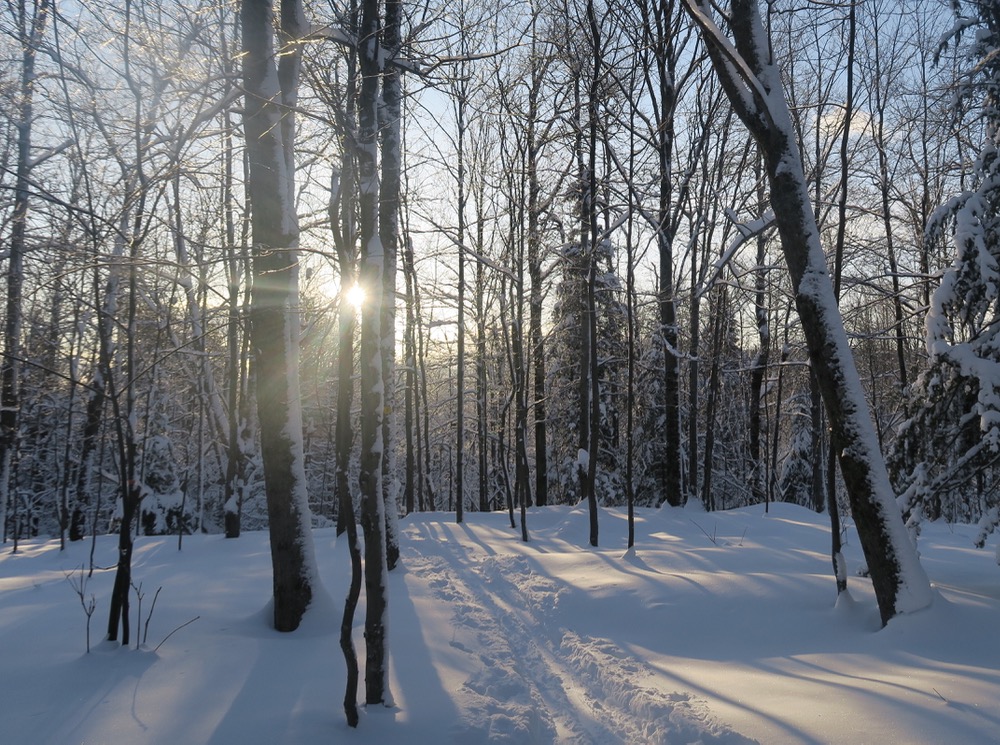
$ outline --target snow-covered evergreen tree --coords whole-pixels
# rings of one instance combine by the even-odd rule
[[[959,45],[969,59],[965,74],[956,82],[956,115],[969,133],[978,133],[979,146],[969,187],[938,208],[926,229],[928,240],[951,241],[955,256],[934,293],[926,319],[926,337],[929,365],[912,390],[912,415],[901,428],[892,460],[901,504],[914,525],[925,514],[935,517],[944,512],[950,518],[981,517],[980,545],[1000,521],[995,495],[991,497],[1000,459],[1000,227],[1000,11],[999,0],[951,0],[956,21],[942,43]]]
[[[783,501],[811,507],[813,501],[812,486],[813,471],[812,440],[812,420],[808,398],[808,394],[802,394],[791,402],[792,416],[792,435],[791,442],[782,462],[779,480],[779,492]]]
[[[556,289],[557,298],[553,314],[555,325],[550,341],[548,422],[551,435],[550,456],[550,481],[555,502],[571,502],[578,498],[577,466],[579,401],[577,394],[579,375],[579,339],[582,314],[586,312],[586,265],[577,244],[565,249],[562,258],[563,276]],[[598,379],[600,390],[600,450],[597,475],[599,498],[606,502],[624,497],[624,456],[621,451],[624,435],[625,326],[626,320],[620,279],[611,269],[613,246],[609,239],[599,243],[595,260],[599,263],[595,278],[595,298],[597,309],[598,363]]]
[[[184,508],[184,495],[176,470],[176,461],[170,439],[163,434],[149,438],[145,446],[144,459],[144,480],[146,488],[141,503],[141,525],[145,535],[159,535],[180,532],[189,532],[188,517]]]

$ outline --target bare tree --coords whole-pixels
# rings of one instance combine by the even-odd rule
[[[677,42],[679,14],[674,0],[643,0],[641,7],[655,62],[655,77],[646,76],[648,92],[655,105],[654,114],[657,136],[659,202],[657,216],[659,334],[663,348],[663,394],[665,403],[661,500],[675,507],[685,501],[682,485],[679,357],[674,278],[674,240],[679,226],[674,205],[675,114],[678,102],[677,73],[680,46]]]
[[[399,239],[398,221],[401,186],[402,154],[401,144],[403,87],[403,71],[399,64],[402,51],[402,29],[403,17],[401,0],[386,0],[382,44],[390,64],[383,65],[379,127],[381,151],[381,181],[379,188],[378,230],[383,252],[381,327],[380,341],[385,402],[382,437],[384,449],[382,464],[382,487],[385,510],[386,560],[388,569],[394,569],[399,559],[397,486],[394,466],[394,449],[391,445],[394,436],[395,384],[395,337],[396,280]]]
[[[251,312],[251,333],[256,355],[257,394],[272,556],[275,629],[288,632],[297,629],[312,599],[317,579],[306,490],[298,373],[298,221],[294,205],[294,110],[296,105],[300,54],[294,42],[306,32],[301,0],[281,0],[279,26],[282,54],[276,57],[271,0],[244,0],[242,6],[245,100],[244,124],[249,165],[248,184],[252,214],[253,262],[253,296]]]
[[[29,183],[32,166],[32,144],[34,92],[37,78],[35,64],[38,47],[42,40],[51,7],[50,0],[34,0],[30,5],[24,0],[19,0],[15,13],[17,36],[21,49],[21,65],[16,117],[17,150],[15,191],[6,275],[6,311],[3,340],[3,358],[0,364],[0,542],[7,538],[7,506],[11,499],[12,473],[15,467],[19,425],[18,417],[21,404],[19,390],[21,364],[22,294],[29,202]],[[18,537],[18,528],[14,525],[15,551]]]
[[[388,612],[386,526],[382,463],[386,446],[383,429],[385,380],[382,359],[382,320],[385,261],[384,248],[379,231],[378,116],[380,79],[383,70],[382,23],[378,0],[362,0],[358,39],[359,66],[361,77],[358,111],[359,232],[361,249],[360,279],[366,298],[362,314],[360,348],[361,412],[361,522],[365,540],[365,582],[367,606],[365,623],[366,657],[365,687],[367,704],[389,704],[387,616]]]

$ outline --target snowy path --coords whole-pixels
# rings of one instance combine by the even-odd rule
[[[535,571],[529,558],[517,554],[470,556],[465,546],[450,543],[440,548],[441,555],[410,554],[406,559],[408,571],[422,579],[436,600],[453,608],[451,646],[467,655],[472,672],[456,696],[461,721],[453,728],[454,741],[461,743],[676,743],[746,743],[753,742],[712,721],[705,704],[683,692],[666,692],[658,686],[654,670],[608,639],[592,638],[557,624],[565,615],[558,612],[560,597],[566,589],[551,578]]]

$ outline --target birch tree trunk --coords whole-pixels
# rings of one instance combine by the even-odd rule
[[[294,49],[294,41],[304,30],[304,18],[300,0],[281,0],[280,39],[291,48],[283,50],[276,69],[272,0],[244,0],[242,6],[245,100],[244,124],[249,165],[248,187],[252,212],[253,276],[251,335],[256,357],[257,400],[272,557],[275,629],[288,632],[296,629],[312,599],[317,580],[306,490],[298,373],[299,328],[298,305],[298,222],[294,207],[293,114],[297,91],[299,55]]]
[[[717,27],[707,0],[685,0],[685,6],[701,30],[714,66],[734,108],[760,147],[770,187],[771,204],[792,282],[799,317],[829,417],[833,437],[840,443],[839,459],[859,537],[869,568],[883,624],[898,614],[926,607],[932,600],[929,582],[902,522],[875,435],[828,271],[788,110],[755,0],[731,0],[729,21],[733,42]]]
[[[382,71],[381,29],[378,0],[363,0],[359,33],[359,58],[361,77],[358,136],[359,224],[361,248],[360,280],[366,297],[362,313],[360,348],[361,425],[360,483],[361,495],[361,522],[365,540],[365,585],[367,606],[365,623],[366,661],[365,681],[366,703],[392,705],[388,684],[387,591],[386,519],[382,483],[382,462],[385,446],[383,429],[385,384],[382,357],[382,314],[384,299],[384,249],[379,231],[378,113],[380,76]]]

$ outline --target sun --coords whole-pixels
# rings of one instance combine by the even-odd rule
[[[365,297],[365,293],[362,287],[358,284],[354,284],[345,292],[345,299],[356,311],[360,311],[364,303]]]

